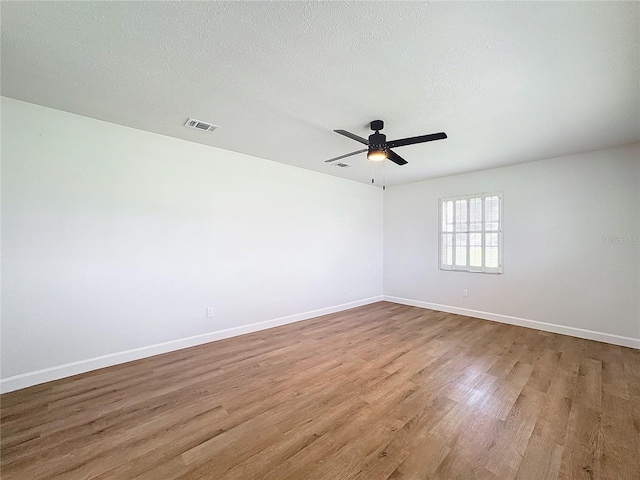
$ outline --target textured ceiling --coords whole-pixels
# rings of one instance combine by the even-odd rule
[[[640,140],[640,5],[636,2],[458,2],[2,2],[2,94],[37,104],[369,183],[373,167],[362,153],[344,160],[353,166],[342,170],[322,161],[361,148],[358,143],[331,132],[337,128],[368,136],[367,122],[383,118],[388,139],[446,131],[447,140],[396,149],[410,163],[402,167],[384,161],[388,185],[576,153]],[[188,116],[222,126],[212,134],[182,127]],[[382,165],[374,172],[380,180]]]

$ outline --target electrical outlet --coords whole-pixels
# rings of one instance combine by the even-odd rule
[[[349,288],[346,284],[344,287],[344,292],[346,295],[349,291]]]
[[[207,307],[206,310],[206,317],[208,318],[212,318],[214,315],[214,311],[213,307]]]
[[[465,288],[462,292],[463,299],[464,298],[468,298],[468,290],[466,289]]]

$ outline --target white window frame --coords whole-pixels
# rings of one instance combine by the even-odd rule
[[[491,192],[439,198],[438,205],[439,230],[438,233],[438,262],[440,270],[449,271],[459,271],[475,273],[501,274],[503,271],[503,240],[502,236],[503,224],[503,196],[502,192]],[[498,267],[485,266],[485,241],[487,233],[498,233]],[[485,201],[487,197],[494,197],[498,196],[498,230],[487,230],[485,219]],[[470,231],[470,199],[482,198],[482,213],[481,230]],[[481,266],[470,266],[470,233],[481,233],[481,253],[482,255]],[[467,209],[466,220],[466,230],[459,232],[457,230],[456,213],[455,202],[459,200],[466,200]],[[456,265],[456,239],[458,234],[467,234],[464,248],[466,257],[465,266]],[[444,262],[443,255],[443,239],[445,234],[453,234],[453,248],[451,264]],[[444,222],[443,203],[454,201],[453,216],[453,230],[445,230]]]

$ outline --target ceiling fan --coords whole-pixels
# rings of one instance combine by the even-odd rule
[[[444,139],[448,136],[443,132],[395,140],[387,142],[386,135],[379,132],[384,128],[384,122],[381,120],[375,120],[370,123],[370,128],[375,132],[369,136],[368,140],[359,136],[344,130],[333,130],[337,133],[359,142],[368,146],[366,148],[324,161],[328,163],[361,153],[367,152],[367,158],[372,161],[382,161],[386,159],[390,160],[398,165],[404,165],[409,163],[390,149],[392,148]]]

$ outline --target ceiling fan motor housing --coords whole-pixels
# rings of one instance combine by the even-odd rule
[[[377,131],[369,136],[369,150],[384,150],[386,146],[386,135],[379,133]]]
[[[372,134],[368,137],[369,145],[368,157],[372,160],[372,152],[384,152],[386,158],[386,135],[379,133],[379,130],[383,129],[385,123],[381,120],[375,120],[370,123],[370,128],[376,132]]]

